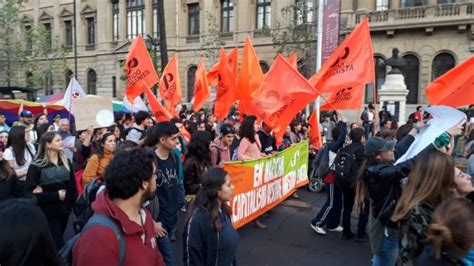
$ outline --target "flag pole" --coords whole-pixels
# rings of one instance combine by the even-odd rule
[[[318,9],[317,40],[317,44],[316,69],[315,73],[317,73],[321,67],[322,61],[322,47],[323,19],[323,14],[324,0],[318,0]],[[317,119],[317,123],[321,122],[320,121],[320,94],[319,94],[315,102],[316,113]]]

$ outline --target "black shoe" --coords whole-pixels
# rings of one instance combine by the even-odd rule
[[[359,235],[356,237],[356,242],[362,243],[363,242],[369,242],[370,240],[367,234],[363,233],[365,234]]]
[[[354,235],[351,231],[350,233],[343,233],[342,238],[342,240],[349,240],[354,239],[355,235],[355,233]]]

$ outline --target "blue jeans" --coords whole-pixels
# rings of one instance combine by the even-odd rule
[[[341,215],[342,207],[342,190],[338,185],[334,184],[325,184],[325,189],[327,193],[327,198],[326,202],[316,217],[312,220],[312,224],[320,227],[324,227],[332,229],[338,227],[340,224]]]
[[[400,240],[398,239],[390,239],[386,237],[385,236],[382,243],[382,247],[379,255],[374,255],[372,259],[372,266],[395,266],[396,264],[399,253],[399,244]]]
[[[166,266],[174,266],[176,265],[176,261],[174,253],[172,244],[171,242],[169,232],[168,234],[161,238],[157,238],[158,240],[158,248],[161,254],[162,255]]]

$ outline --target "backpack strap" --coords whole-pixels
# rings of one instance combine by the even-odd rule
[[[117,238],[119,245],[119,265],[121,266],[124,264],[124,260],[126,252],[126,244],[123,231],[117,224],[117,223],[108,216],[101,214],[94,214],[89,220],[84,227],[83,231],[81,232],[85,232],[86,230],[95,226],[105,226],[113,230],[113,231]]]

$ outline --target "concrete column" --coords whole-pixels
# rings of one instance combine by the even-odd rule
[[[107,45],[106,41],[108,36],[111,35],[107,26],[108,25],[107,20],[110,19],[108,12],[108,9],[110,9],[112,4],[108,1],[96,1],[97,5],[96,7],[97,13],[95,20],[96,48],[98,51],[107,49]]]
[[[126,0],[119,0],[119,22],[120,26],[119,37],[121,41],[123,41],[127,39],[127,9]]]
[[[346,1],[341,1],[341,11],[353,11],[354,9],[353,5],[353,1],[348,0]]]
[[[153,35],[153,0],[145,0],[145,33],[152,35]]]
[[[400,7],[400,0],[390,0],[390,9],[399,9]]]
[[[374,9],[373,1],[369,0],[358,0],[357,3],[357,11],[366,11]]]

